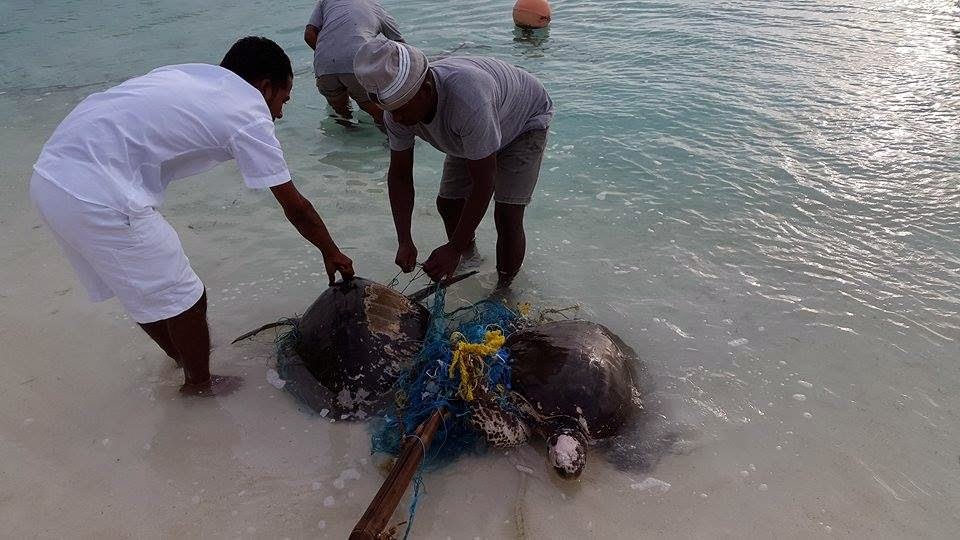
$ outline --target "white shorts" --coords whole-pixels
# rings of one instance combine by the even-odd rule
[[[151,210],[143,215],[129,216],[111,208],[79,200],[35,172],[30,183],[30,195],[41,216],[54,235],[92,301],[99,302],[116,296],[129,315],[138,323],[147,323],[170,318],[186,311],[200,299],[204,291],[204,286],[190,265],[176,232],[158,212]]]

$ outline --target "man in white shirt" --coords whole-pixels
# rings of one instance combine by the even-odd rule
[[[313,206],[294,186],[273,127],[292,90],[293,76],[290,60],[280,46],[264,37],[245,37],[234,44],[219,65],[187,64],[162,67],[86,98],[61,123],[41,151],[30,184],[31,197],[93,301],[103,301],[116,296],[127,312],[170,357],[183,367],[185,380],[182,393],[206,395],[229,392],[239,384],[239,379],[209,374],[209,337],[204,286],[191,267],[176,233],[158,211],[168,183],[200,173],[234,158],[248,188],[271,190],[293,226],[321,251],[331,284],[338,270],[345,278],[353,276],[352,261],[340,251]]]

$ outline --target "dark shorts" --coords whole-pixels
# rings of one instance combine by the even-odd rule
[[[346,93],[359,104],[370,101],[366,91],[359,82],[355,75],[351,73],[343,73],[341,74],[327,74],[316,78],[316,85],[320,93],[325,97],[331,100],[342,98]]]
[[[499,203],[523,205],[529,204],[538,180],[540,168],[546,144],[547,129],[524,132],[497,153],[497,169],[494,190],[494,200]],[[438,196],[447,199],[466,199],[472,191],[473,183],[468,171],[466,159],[447,155],[445,159]]]

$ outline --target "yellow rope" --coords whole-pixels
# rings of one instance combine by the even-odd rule
[[[456,346],[448,372],[448,376],[452,379],[459,370],[460,379],[459,394],[466,401],[474,400],[473,389],[474,381],[482,377],[484,365],[483,359],[496,353],[505,344],[505,338],[501,330],[492,330],[485,333],[484,343],[468,343],[462,335],[457,333],[451,336],[451,340]]]

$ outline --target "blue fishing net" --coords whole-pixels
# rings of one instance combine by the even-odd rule
[[[373,420],[372,451],[397,456],[401,451],[403,441],[437,410],[444,409],[447,413],[424,457],[421,467],[413,481],[414,487],[404,539],[409,535],[423,483],[422,472],[425,468],[437,468],[450,463],[465,454],[479,454],[486,450],[485,437],[470,425],[471,408],[462,395],[465,386],[476,390],[483,389],[485,399],[493,399],[502,411],[517,414],[509,398],[511,387],[511,358],[508,348],[501,346],[492,354],[483,356],[479,370],[474,362],[467,381],[462,380],[463,371],[451,368],[458,342],[489,345],[489,332],[499,330],[505,339],[525,324],[525,318],[502,303],[487,300],[445,313],[445,290],[438,286],[434,294],[427,333],[420,351],[408,369],[401,373],[394,387],[395,400],[382,416]],[[331,398],[321,385],[310,383],[302,385],[297,381],[312,381],[303,362],[293,349],[300,338],[298,319],[283,321],[292,328],[277,337],[277,370],[286,383],[285,389],[316,411],[320,411]]]
[[[504,304],[492,301],[482,301],[445,314],[445,291],[439,288],[434,296],[429,326],[422,348],[409,369],[402,373],[395,386],[395,401],[380,420],[374,423],[374,432],[372,436],[372,451],[398,456],[405,435],[413,434],[419,425],[430,417],[435,411],[444,407],[448,413],[424,456],[424,467],[435,468],[450,463],[461,455],[481,453],[487,448],[483,437],[470,424],[470,406],[460,395],[462,381],[459,372],[450,370],[456,340],[464,340],[470,343],[483,343],[489,330],[500,330],[506,338],[521,325],[523,318]],[[467,383],[487,387],[506,411],[511,409],[508,396],[511,387],[509,350],[502,346],[496,353],[485,358],[481,379]]]
[[[395,386],[395,402],[375,425],[372,437],[372,451],[398,456],[405,436],[415,433],[417,427],[439,409],[445,408],[448,413],[424,456],[424,460],[414,479],[414,492],[410,503],[404,539],[409,536],[423,484],[422,473],[423,469],[441,467],[468,453],[482,453],[486,448],[485,440],[470,424],[471,409],[461,395],[462,382],[459,371],[451,369],[456,339],[472,343],[483,343],[491,330],[500,330],[506,338],[522,324],[523,318],[503,304],[491,301],[482,301],[445,314],[445,290],[439,287],[435,293],[428,330],[421,350],[409,369],[402,373]],[[495,389],[492,393],[503,410],[510,411],[512,407],[508,397],[511,385],[509,349],[501,347],[497,352],[484,358],[482,373],[478,380],[466,381],[472,385],[481,385],[488,389]]]

